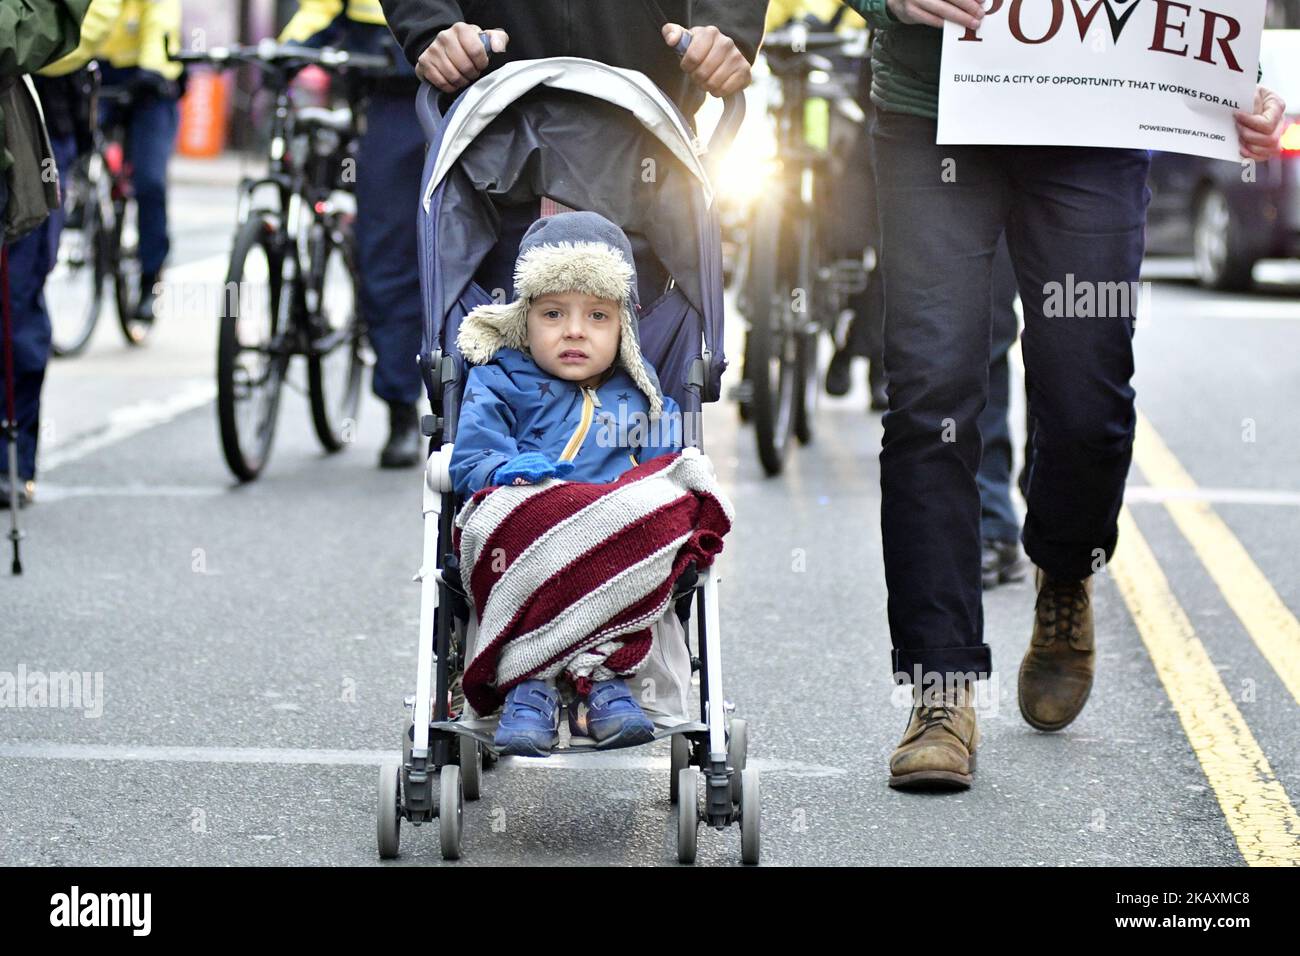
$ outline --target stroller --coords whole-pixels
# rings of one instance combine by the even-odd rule
[[[498,718],[479,719],[454,699],[473,648],[476,625],[452,543],[455,514],[462,503],[452,490],[449,468],[467,367],[455,344],[460,323],[471,310],[494,300],[487,289],[512,298],[514,258],[524,230],[541,215],[570,209],[595,211],[619,225],[632,241],[644,307],[639,324],[640,347],[687,418],[698,420],[702,403],[718,400],[723,369],[723,284],[718,216],[699,144],[676,106],[644,75],[586,59],[562,57],[508,63],[467,88],[441,116],[435,89],[425,84],[417,98],[417,111],[428,141],[418,220],[424,327],[419,365],[433,411],[421,421],[431,445],[423,487],[423,550],[417,679],[400,758],[384,763],[379,772],[377,834],[380,858],[397,857],[402,819],[418,826],[438,820],[442,857],[457,860],[462,852],[463,801],[479,798],[485,768],[497,762],[492,740]],[[759,861],[760,797],[757,770],[746,766],[747,727],[722,695],[718,579],[713,568],[689,568],[674,585],[669,615],[677,616],[680,660],[699,673],[700,719],[656,720],[655,740],[671,737],[669,797],[676,804],[678,860],[694,863],[700,822],[720,830],[739,823],[744,863]],[[730,97],[710,147],[729,142],[743,118],[743,97]],[[573,737],[559,753],[597,753],[595,742]],[[688,454],[699,448],[699,431],[685,436]],[[689,653],[693,603],[695,654]]]

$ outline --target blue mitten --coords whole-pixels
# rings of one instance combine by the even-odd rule
[[[516,478],[522,478],[528,483],[535,483],[547,478],[566,475],[572,471],[574,466],[572,462],[553,463],[543,454],[536,452],[529,452],[518,455],[498,468],[492,480],[499,485],[509,485],[514,483]]]

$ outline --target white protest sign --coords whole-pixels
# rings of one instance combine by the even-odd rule
[[[1240,157],[1233,110],[1252,110],[1267,0],[984,0],[986,15],[977,33],[949,21],[944,34],[937,143],[944,144],[1068,145],[1141,148],[1236,160]]]

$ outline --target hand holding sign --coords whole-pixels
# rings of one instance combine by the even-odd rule
[[[977,29],[984,16],[984,9],[980,0],[887,0],[888,9],[900,22],[908,24],[922,24],[941,28],[945,20],[973,29]]]
[[[1286,122],[1286,104],[1280,95],[1261,85],[1257,90],[1253,113],[1235,112],[1242,159],[1265,161],[1279,155],[1281,148],[1281,138]]]

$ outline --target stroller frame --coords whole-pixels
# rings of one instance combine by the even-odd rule
[[[438,820],[442,856],[450,861],[461,857],[464,801],[478,799],[484,768],[494,765],[498,756],[493,741],[494,720],[451,719],[450,694],[455,678],[464,672],[471,615],[458,568],[451,562],[454,518],[458,504],[449,469],[458,414],[458,403],[445,398],[459,395],[461,371],[457,357],[437,348],[420,356],[420,369],[434,413],[422,417],[421,430],[431,443],[422,483],[422,562],[415,579],[421,587],[416,691],[406,702],[411,712],[403,739],[402,759],[386,761],[379,770],[377,836],[381,858],[398,856],[401,820],[418,826]],[[693,603],[695,615],[681,614],[689,651],[693,616],[696,654],[691,657],[692,674],[699,669],[700,721],[692,720],[656,727],[655,739],[671,738],[669,798],[677,807],[677,845],[679,862],[694,862],[700,821],[718,830],[740,823],[743,861],[758,863],[761,804],[757,769],[747,767],[748,728],[723,696],[718,589],[720,579],[715,566],[696,572],[690,566],[673,591],[672,606],[679,615]],[[743,117],[744,99],[738,94],[730,99],[709,147],[730,140]],[[437,112],[435,91],[425,85],[416,104],[432,145],[437,124],[446,120]],[[708,348],[690,368],[690,383],[712,398],[718,389],[708,387]],[[560,752],[568,754],[599,753],[599,748],[578,743]],[[555,61],[525,61],[501,69],[518,68]],[[704,776],[704,808],[699,807],[698,782]],[[432,189],[432,177],[424,196],[426,212]]]

